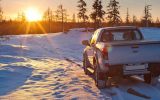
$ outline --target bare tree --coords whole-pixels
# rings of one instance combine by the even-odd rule
[[[48,31],[51,32],[51,24],[54,18],[53,12],[48,6],[48,8],[45,12],[43,16],[43,20],[48,23]]]
[[[53,19],[53,15],[52,11],[48,6],[48,9],[44,12],[43,19],[44,21],[51,22]]]
[[[151,5],[145,5],[144,13],[144,17],[142,19],[142,23],[144,23],[147,28],[149,25],[150,22],[151,24],[152,16],[150,12],[151,10]]]
[[[20,12],[22,13],[18,13],[17,17],[17,21],[21,22],[25,22],[26,21],[26,17],[24,12]]]
[[[126,24],[128,25],[130,22],[130,17],[128,8],[127,7],[126,19]]]
[[[1,5],[0,6],[0,22],[4,21],[3,20],[3,11]],[[1,0],[0,1],[1,3]]]
[[[157,16],[156,23],[159,24],[160,22],[160,21],[158,17]]]
[[[76,21],[76,16],[77,15],[73,14],[72,21],[74,24]]]
[[[136,25],[138,21],[136,16],[134,14],[132,20],[133,25]]]
[[[64,22],[68,21],[67,20],[67,15],[68,17],[67,12],[67,10],[63,8],[63,5],[59,5],[56,11],[56,17],[58,21],[61,21],[62,27],[62,32],[64,32]]]
[[[160,21],[158,17],[157,18],[155,23],[157,27],[160,27]]]

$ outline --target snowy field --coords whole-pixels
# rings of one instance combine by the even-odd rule
[[[47,35],[29,35],[11,36],[7,36],[10,38],[0,42],[0,100],[160,100],[160,84],[158,81],[154,84],[150,85],[144,83],[142,78],[136,76],[125,79],[121,79],[119,83],[114,86],[110,88],[103,89],[101,90],[96,87],[94,83],[93,76],[86,76],[83,71],[82,60],[82,54],[84,46],[81,45],[81,41],[87,39],[91,38],[91,33],[81,32],[82,29],[73,29],[68,32],[68,34],[60,33],[56,33]],[[144,33],[145,39],[152,40],[160,40],[160,29],[156,28],[149,28],[145,29],[141,29]]]

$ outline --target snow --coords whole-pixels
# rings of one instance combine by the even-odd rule
[[[0,41],[0,99],[9,100],[7,99],[16,100],[35,100],[39,99],[46,100],[50,99],[59,100],[59,99],[70,100],[84,100],[95,100],[99,99],[106,100],[146,100],[145,96],[149,97],[152,100],[160,100],[160,83],[156,81],[156,84],[152,85],[145,84],[142,78],[136,76],[124,79],[120,79],[115,81],[116,85],[109,88],[103,89],[99,89],[95,86],[93,76],[86,76],[83,71],[82,60],[82,53],[84,48],[81,44],[81,40],[85,40],[90,38],[92,34],[85,32],[83,28],[71,29],[68,33],[58,33],[39,35],[22,35],[8,36],[7,40]],[[160,28],[141,28],[142,32],[144,32],[145,39],[153,40],[160,40]],[[132,94],[127,92],[127,91],[131,90],[131,92],[135,92],[142,95],[142,97],[138,96]]]

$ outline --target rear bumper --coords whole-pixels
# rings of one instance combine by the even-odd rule
[[[115,65],[109,66],[109,72],[108,70],[109,76],[117,76],[132,75],[142,75],[150,73],[154,76],[156,77],[160,75],[160,63],[149,63],[148,66],[149,67],[145,69],[135,70],[124,70],[124,69],[123,65]]]
[[[140,75],[149,74],[151,72],[147,70],[132,70],[130,71],[123,71],[123,75]]]
[[[147,69],[149,68],[144,69],[134,70],[125,70],[124,66],[122,65],[116,65],[112,66],[109,66],[109,72],[108,70],[109,76],[113,77],[111,76],[123,76],[128,75],[126,76],[131,75],[141,75],[148,74],[151,72]]]

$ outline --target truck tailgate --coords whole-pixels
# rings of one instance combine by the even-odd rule
[[[111,49],[108,51],[109,63],[111,65],[126,64],[130,64],[147,63],[160,63],[160,41],[133,41],[129,42],[117,42],[105,44],[106,45]]]

